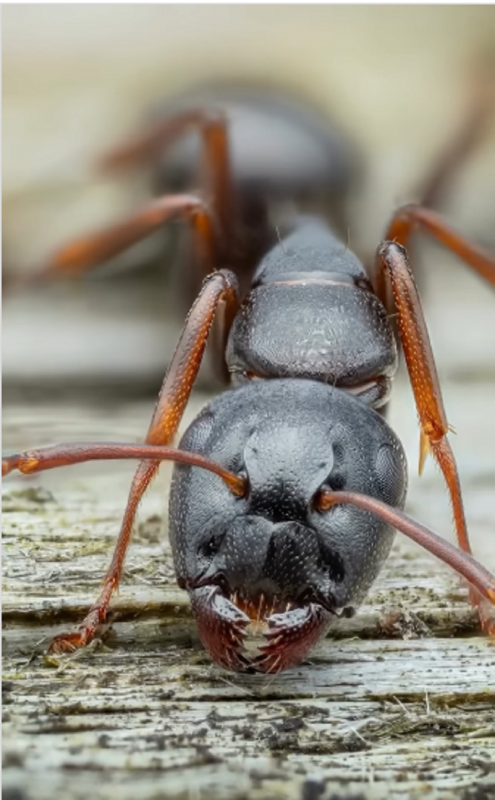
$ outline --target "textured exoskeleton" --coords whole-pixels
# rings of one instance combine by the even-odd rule
[[[239,668],[252,666],[265,671],[270,660],[280,656],[279,669],[301,660],[335,614],[349,613],[363,599],[389,553],[395,531],[374,516],[350,506],[338,506],[326,512],[317,511],[313,501],[324,488],[361,492],[402,509],[405,499],[407,477],[405,456],[398,438],[378,413],[350,394],[315,381],[281,380],[255,382],[223,394],[208,404],[182,437],[180,448],[204,455],[236,474],[245,475],[249,489],[245,497],[235,497],[215,474],[182,465],[175,466],[170,501],[170,532],[178,583],[189,590],[203,643],[217,662]],[[267,637],[260,651],[250,657],[239,650],[254,616]],[[276,639],[277,649],[272,653],[270,645]]]

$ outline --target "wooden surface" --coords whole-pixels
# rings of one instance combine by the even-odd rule
[[[390,560],[358,616],[334,630],[307,663],[276,677],[242,677],[216,669],[198,644],[186,596],[175,587],[166,530],[167,466],[143,504],[120,592],[113,604],[114,624],[101,644],[63,660],[44,656],[50,637],[78,622],[97,592],[114,544],[133,466],[96,464],[5,482],[3,510],[3,800],[148,800],[165,797],[180,800],[374,800],[424,797],[430,800],[488,800],[495,797],[495,642],[480,636],[463,587],[449,571],[399,537]],[[150,105],[190,82],[228,76],[283,85],[320,103],[348,130],[368,163],[367,179],[351,211],[350,242],[374,250],[391,210],[408,199],[461,118],[460,84],[472,56],[493,40],[494,12],[488,8],[323,8],[195,9],[194,25],[189,10],[169,7],[18,8],[5,12],[5,110],[4,246],[10,272],[29,268],[65,238],[119,217],[149,195],[146,179],[102,181],[88,171],[92,156],[137,126]],[[4,448],[8,451],[75,438],[141,440],[154,403],[101,405],[13,402],[44,385],[61,390],[102,385],[157,386],[177,337],[163,284],[137,274],[136,281],[91,281],[82,285],[54,286],[7,300],[3,318],[3,374],[10,401],[4,408]],[[493,295],[436,248],[427,249],[422,287],[449,418],[459,434],[451,438],[459,463],[474,550],[483,563],[495,571],[495,380]],[[412,467],[408,511],[451,539],[451,511],[438,472],[429,463],[421,481],[415,475],[419,438],[410,394],[403,380],[394,389],[391,422],[403,440]],[[452,221],[479,241],[493,245],[494,130],[460,177],[446,208]],[[188,417],[206,398],[197,396]]]
[[[163,518],[169,471],[166,465],[143,505],[120,593],[113,604],[114,624],[102,643],[64,659],[44,655],[50,636],[76,624],[95,595],[111,554],[133,466],[99,463],[5,482],[3,528],[4,720],[3,724],[4,798],[29,800],[91,798],[195,798],[217,800],[288,798],[306,800],[335,798],[462,798],[468,800],[495,797],[495,642],[478,635],[476,618],[465,601],[466,591],[448,570],[399,537],[386,568],[357,617],[342,624],[302,666],[275,677],[245,677],[214,668],[197,641],[186,595],[176,588]],[[489,381],[477,385],[447,384],[450,417],[464,433],[454,441],[463,475],[468,516],[476,549],[484,563],[495,567],[493,524],[493,423],[488,436],[484,421],[495,384]],[[115,407],[68,405],[8,406],[4,413],[4,447],[8,450],[66,439],[140,439],[153,405],[142,403]],[[409,510],[443,534],[450,531],[450,513],[439,476],[430,464],[421,482],[412,473]],[[399,380],[392,420],[415,462],[417,435],[407,387]],[[199,395],[188,412],[190,417],[206,399]]]

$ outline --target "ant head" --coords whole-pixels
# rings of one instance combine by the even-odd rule
[[[400,442],[380,416],[346,393],[309,381],[258,381],[215,399],[186,432],[180,447],[201,453],[242,478],[245,488],[241,497],[211,473],[180,465],[175,468],[170,503],[170,532],[179,583],[191,592],[201,637],[217,662],[227,664],[226,658],[238,660],[247,627],[269,632],[275,618],[289,614],[281,628],[291,631],[289,640],[297,645],[297,660],[302,657],[307,636],[329,615],[341,613],[363,598],[387,557],[393,538],[393,530],[380,520],[351,506],[337,506],[324,510],[317,500],[323,490],[343,490],[363,493],[401,507],[405,499],[406,465]],[[237,668],[264,668],[263,651],[258,652]],[[293,632],[294,614],[300,622],[301,614],[306,615],[301,637]],[[232,624],[236,630],[234,654],[228,645]]]

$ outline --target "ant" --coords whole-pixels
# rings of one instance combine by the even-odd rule
[[[477,136],[487,109],[479,109],[431,178],[420,205],[406,205],[394,213],[372,267],[368,270],[333,231],[324,213],[295,213],[299,185],[295,176],[307,173],[311,149],[293,151],[294,171],[266,182],[241,180],[230,148],[229,114],[211,97],[209,106],[193,106],[164,117],[106,159],[107,166],[154,157],[193,129],[202,142],[204,191],[200,194],[164,194],[123,222],[60,249],[38,274],[44,278],[94,267],[174,218],[189,220],[202,271],[203,283],[188,315],[160,392],[144,445],[75,442],[4,457],[3,475],[16,468],[26,474],[89,460],[139,458],[116,548],[99,596],[77,631],[57,636],[50,646],[57,653],[88,645],[106,619],[111,597],[118,586],[138,504],[164,459],[175,461],[169,507],[170,536],[178,585],[189,593],[201,641],[217,664],[238,671],[277,672],[299,663],[338,615],[352,615],[377,576],[391,549],[396,528],[459,572],[470,584],[470,598],[487,633],[495,634],[495,577],[472,558],[456,462],[447,436],[449,429],[421,302],[406,251],[414,228],[422,229],[463,260],[489,284],[495,286],[495,259],[456,232],[429,207]],[[428,451],[438,462],[450,493],[459,547],[455,547],[403,513],[407,484],[406,458],[401,443],[384,418],[398,362],[399,345],[403,351],[420,421],[420,473]],[[216,332],[216,353],[222,352],[233,387],[210,402],[190,425],[176,450],[170,447],[188,402],[211,330]],[[253,93],[249,100],[251,111],[258,103],[275,130],[284,116],[277,104]],[[287,210],[274,238],[269,214],[276,186]],[[302,138],[315,132],[313,117],[300,111],[290,121]],[[322,151],[328,175],[341,151],[331,145]],[[266,168],[262,152],[256,150],[250,174]],[[317,206],[320,185],[313,175],[314,200]],[[246,649],[261,631],[265,642]],[[395,309],[397,334],[389,317]]]

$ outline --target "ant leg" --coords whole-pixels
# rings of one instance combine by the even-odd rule
[[[146,444],[164,446],[169,444],[177,430],[199,369],[210,329],[218,306],[223,303],[227,306],[228,316],[233,316],[238,308],[237,282],[235,276],[227,270],[211,273],[207,279],[185,322],[178,344],[162,385],[146,438]],[[121,528],[112,560],[105,576],[100,594],[76,632],[55,637],[50,648],[57,652],[83,647],[91,641],[100,625],[105,621],[111,597],[119,582],[137,508],[146,489],[158,471],[159,461],[143,460],[139,465],[134,476]]]
[[[434,358],[419,296],[412,271],[404,247],[394,242],[384,242],[379,247],[377,257],[379,269],[377,276],[380,285],[385,285],[385,275],[389,277],[397,311],[399,335],[413,391],[421,429],[420,444],[419,473],[421,474],[427,453],[431,452],[441,469],[449,491],[453,508],[456,532],[460,548],[467,553],[471,553],[459,478],[456,462],[447,435],[449,430]],[[471,591],[471,601],[479,607],[481,620],[484,628],[495,623],[485,615],[486,609],[482,606],[478,593]]]
[[[487,64],[478,63],[468,77],[464,103],[465,107],[462,122],[451,141],[446,146],[430,172],[416,196],[420,198],[419,205],[427,207],[437,207],[445,196],[452,182],[486,135],[495,107],[494,77],[493,68]]]
[[[486,134],[495,109],[495,96],[492,66],[479,62],[469,77],[468,86],[465,95],[465,108],[462,122],[451,141],[446,146],[428,174],[416,191],[411,193],[418,200],[399,209],[394,215],[384,239],[396,241],[404,246],[408,246],[410,234],[413,228],[421,225],[420,213],[416,214],[417,209],[426,214],[426,209],[438,207],[441,203],[456,176],[482,141]],[[377,270],[367,258],[365,262],[367,274],[376,276]],[[442,223],[438,216],[430,211],[430,219]],[[387,294],[386,308],[391,311],[391,302]],[[489,271],[494,276],[494,267]],[[406,224],[409,219],[409,229]]]
[[[394,242],[407,248],[412,233],[417,228],[424,230],[471,267],[477,274],[495,288],[495,258],[484,250],[471,242],[451,228],[441,216],[431,210],[415,205],[406,205],[395,212],[386,232],[385,240]],[[386,295],[386,287],[384,274],[380,267],[380,258],[378,254],[375,263],[375,289],[382,302]]]
[[[84,273],[107,261],[137,242],[145,238],[158,228],[174,219],[189,219],[193,227],[200,257],[205,269],[205,275],[212,270],[216,259],[217,239],[214,216],[203,200],[193,195],[182,194],[161,197],[148,203],[141,209],[122,221],[93,234],[76,240],[61,248],[38,270],[26,278],[25,283],[60,276]]]
[[[231,265],[235,242],[238,235],[238,212],[233,184],[227,118],[221,111],[197,108],[181,112],[147,125],[133,138],[101,157],[97,163],[98,167],[106,171],[148,162],[164,154],[167,148],[190,130],[199,133],[201,144],[200,187],[211,206],[217,226],[217,261]],[[224,355],[227,335],[230,325],[225,324],[223,319],[216,319],[212,336],[211,359],[214,373],[220,382],[225,385],[230,381],[225,366]],[[210,270],[199,270],[200,275],[190,273],[186,296],[195,295],[200,281]],[[204,259],[199,266],[204,267]],[[243,290],[248,287],[241,285]]]
[[[106,171],[151,161],[164,153],[167,148],[186,132],[190,130],[198,131],[202,143],[201,176],[200,184],[211,204],[216,218],[219,224],[222,240],[227,243],[231,242],[236,215],[234,207],[235,203],[229,147],[227,121],[223,112],[201,109],[192,109],[155,122],[148,125],[132,139],[99,158],[96,166]]]

